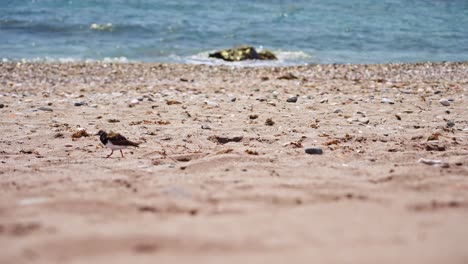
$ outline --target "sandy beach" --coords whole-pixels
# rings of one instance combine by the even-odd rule
[[[438,63],[363,65],[319,65],[284,67],[242,67],[170,64],[42,63],[0,63],[0,263],[239,263],[468,263],[468,63]],[[101,129],[120,133],[141,146],[123,150],[124,159],[117,150],[108,160],[109,151],[95,134]]]

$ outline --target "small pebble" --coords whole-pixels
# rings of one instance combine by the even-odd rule
[[[207,125],[203,124],[202,126],[201,124],[201,128],[205,130],[211,130],[211,127]]]
[[[343,110],[338,108],[334,110],[333,113],[343,113]]]
[[[138,104],[139,104],[140,101],[137,99],[132,99],[130,103],[129,102],[129,107],[132,107]]]
[[[5,107],[5,105],[4,104],[0,104],[0,109]]]
[[[235,96],[233,99],[232,97],[230,101],[232,102],[236,102],[237,98]]]
[[[53,109],[52,108],[41,106],[43,107],[39,107],[38,110],[46,111],[51,112],[53,112]]]
[[[387,98],[382,98],[381,100],[381,104],[382,103],[394,104],[394,101],[391,100]]]
[[[447,127],[449,127],[450,128],[455,126],[455,125],[454,121],[450,120],[448,121],[447,122]]]
[[[321,155],[323,154],[323,150],[320,148],[305,148],[305,153],[312,155]]]
[[[358,118],[358,122],[362,123],[363,124],[368,124],[369,123],[369,119],[365,117],[361,117],[363,118]]]
[[[287,99],[287,102],[292,103],[296,103],[298,99],[298,97],[296,96],[292,97],[291,97]]]
[[[85,105],[85,102],[76,102],[75,101],[74,106],[78,106],[77,107]]]
[[[439,102],[441,104],[444,106],[450,106],[450,102],[446,99],[440,99]]]
[[[213,101],[206,101],[205,104],[211,107],[215,108],[219,107],[219,104]]]
[[[268,118],[265,123],[265,125],[270,126],[272,126],[276,123],[270,118]]]

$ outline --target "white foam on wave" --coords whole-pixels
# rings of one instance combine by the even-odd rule
[[[275,50],[277,51],[273,51],[278,58],[279,60],[288,61],[308,61],[312,60],[313,56],[303,51],[291,51]]]
[[[90,25],[90,29],[98,31],[112,31],[113,29],[113,25],[114,24],[110,23],[101,24],[94,23]]]
[[[209,55],[217,50],[208,50],[189,56],[181,56],[173,54],[163,58],[144,60],[146,62],[152,62],[192,64],[200,64],[217,66],[218,65],[222,65],[242,67],[258,67],[267,66],[271,67],[280,66],[285,66],[306,65],[313,62],[313,56],[303,51],[270,50],[277,56],[278,60],[250,60],[235,62],[230,62],[215,58],[210,58]],[[126,57],[107,57],[100,59],[81,58],[69,57],[58,57],[60,58],[44,56],[46,57],[26,58],[5,58],[1,59],[1,62],[15,62],[28,63],[32,62],[43,63],[72,63],[76,62],[93,63],[99,62],[108,63],[121,63],[142,62],[139,60],[131,60]],[[263,50],[261,46],[258,50]]]

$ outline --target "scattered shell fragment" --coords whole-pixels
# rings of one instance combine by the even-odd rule
[[[420,163],[421,163],[429,165],[438,165],[444,163],[440,160],[433,160],[422,158],[421,158],[417,161]]]
[[[449,100],[445,99],[440,99],[439,102],[441,104],[444,106],[450,106],[450,104]]]

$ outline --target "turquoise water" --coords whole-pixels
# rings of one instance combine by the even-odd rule
[[[278,53],[280,60],[274,64],[329,63],[372,63],[438,61],[468,61],[468,0],[338,0],[282,1],[278,0],[262,1],[243,0],[233,1],[212,1],[110,0],[93,1],[85,0],[59,1],[47,0],[24,1],[20,0],[0,1],[0,60],[46,60],[59,61],[92,60],[200,63],[218,63],[213,59],[206,58],[209,52],[242,44],[250,44],[260,49],[265,48]]]

